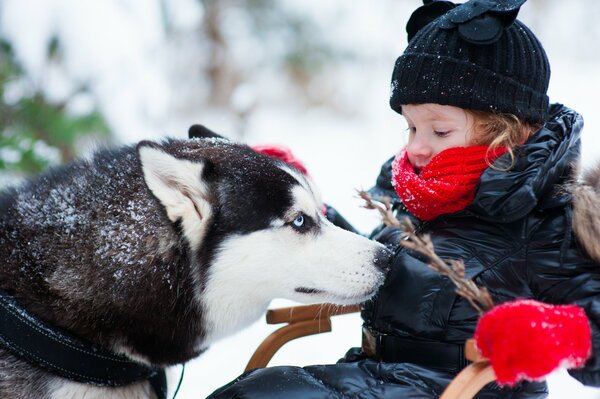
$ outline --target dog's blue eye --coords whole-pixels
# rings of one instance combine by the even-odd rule
[[[294,226],[298,227],[302,227],[304,224],[304,216],[301,214],[299,214],[294,220],[293,222],[292,222]]]

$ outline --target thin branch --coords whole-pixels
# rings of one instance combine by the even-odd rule
[[[374,201],[371,197],[366,191],[362,190],[357,190],[359,197],[365,201],[363,205],[364,208],[377,210],[382,218],[384,224],[388,226],[396,227],[401,228],[400,222],[396,218],[393,214],[391,204],[388,197],[384,197],[380,203]]]
[[[389,226],[398,227],[403,232],[400,243],[402,246],[415,251],[425,256],[428,260],[428,265],[434,270],[450,279],[457,288],[457,294],[467,299],[472,306],[481,314],[493,307],[493,301],[487,289],[478,287],[472,280],[466,277],[465,272],[465,266],[462,260],[455,260],[445,261],[436,254],[430,235],[420,235],[416,233],[413,223],[407,218],[399,220],[393,215],[389,199],[385,198],[379,203],[374,201],[367,192],[361,190],[357,193],[365,201],[364,208],[369,209],[376,209],[380,214],[384,223]]]

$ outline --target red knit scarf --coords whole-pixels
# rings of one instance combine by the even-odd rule
[[[507,148],[498,148],[488,153],[489,146],[470,146],[449,148],[439,153],[417,174],[408,159],[408,155],[405,149],[398,154],[392,164],[392,183],[404,206],[420,220],[431,220],[443,214],[453,213],[464,209],[473,201],[477,185],[481,175],[488,166],[488,162],[493,163],[498,157],[506,152]]]

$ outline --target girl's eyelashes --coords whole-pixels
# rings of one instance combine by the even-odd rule
[[[443,131],[433,130],[433,134],[439,137],[445,137],[449,135],[450,133],[450,131]],[[414,134],[415,134],[417,130],[416,127],[410,127],[410,126],[406,129],[409,133]]]

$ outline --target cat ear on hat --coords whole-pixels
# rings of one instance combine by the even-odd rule
[[[440,1],[424,0],[424,5],[416,9],[412,14],[407,23],[406,28],[409,43],[418,31],[431,22],[456,7],[456,4],[449,1]]]
[[[188,139],[199,138],[225,138],[220,135],[209,129],[203,125],[199,124],[195,124],[190,127],[188,131]]]
[[[470,0],[454,8],[443,16],[440,20],[439,28],[446,29],[452,29],[456,28],[461,38],[466,41],[475,44],[490,44],[496,42],[502,35],[505,28],[510,26],[514,22],[521,7],[527,0]]]

